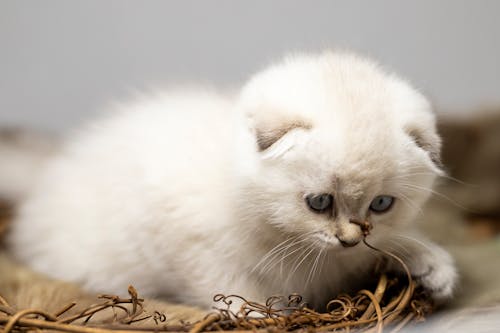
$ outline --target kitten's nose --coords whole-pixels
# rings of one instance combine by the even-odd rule
[[[363,239],[364,235],[362,224],[356,221],[358,220],[350,219],[346,219],[342,221],[344,222],[339,223],[339,227],[336,237],[340,242],[342,246],[347,247],[352,247],[356,245]]]

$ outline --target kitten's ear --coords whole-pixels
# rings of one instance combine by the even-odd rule
[[[406,132],[419,148],[420,148],[427,152],[431,160],[439,169],[443,167],[441,159],[441,140],[439,136],[434,129],[414,128],[409,128]]]
[[[255,133],[258,146],[260,151],[263,151],[269,148],[286,134],[292,130],[297,129],[309,129],[312,127],[310,125],[304,122],[296,120],[296,121],[285,122],[278,124],[272,122],[256,124]]]

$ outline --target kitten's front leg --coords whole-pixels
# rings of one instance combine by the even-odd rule
[[[391,248],[390,252],[397,248],[402,250],[398,254],[408,266],[413,277],[422,284],[424,288],[430,292],[433,299],[439,303],[443,302],[451,298],[457,283],[458,276],[455,264],[453,259],[449,253],[439,246],[419,235],[411,234],[413,235],[400,235],[393,239],[393,242],[397,242],[397,246]],[[400,264],[392,262],[392,268],[402,272],[403,270]]]

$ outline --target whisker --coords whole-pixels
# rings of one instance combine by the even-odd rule
[[[265,254],[261,260],[255,265],[251,272],[253,272],[267,261],[272,261],[274,257],[290,247],[305,239],[313,233],[315,232],[313,231],[307,233],[295,236],[289,237],[284,241],[275,246]],[[264,269],[267,263],[261,268]],[[290,242],[290,244],[286,244]]]
[[[423,215],[424,213],[422,209],[413,202],[412,202],[410,198],[409,198],[405,195],[402,193],[397,193],[397,196],[404,202],[411,207],[416,210],[417,210],[420,215]]]
[[[307,254],[299,256],[298,258],[302,258],[298,264],[296,265],[295,266],[289,275],[287,279],[287,281],[295,274],[298,269],[309,255],[315,250],[316,244],[317,243],[313,243],[303,252]],[[307,253],[305,252],[308,251]]]
[[[418,244],[430,252],[433,252],[433,249],[427,244],[421,240],[417,239],[418,238],[411,237],[407,235],[399,234],[394,234],[393,236],[400,238],[406,239],[414,242]]]
[[[298,248],[289,253],[286,252],[294,246],[295,246],[308,241],[308,237],[316,231],[311,231],[298,236],[294,240],[291,244],[286,244],[284,245],[270,257],[269,256],[268,261],[260,271],[262,275],[268,272],[273,268],[280,262],[280,274],[282,274],[282,261],[294,253],[298,251],[301,247]],[[282,254],[281,261],[279,258],[280,254]]]
[[[314,275],[315,271],[316,271],[319,258],[321,255],[323,251],[323,249],[321,249],[318,253],[315,259],[312,263],[312,266],[309,273],[306,281],[306,285],[310,284],[308,283],[311,282],[312,282]],[[317,246],[317,243],[316,244]]]
[[[279,250],[279,248],[289,242],[289,241],[297,239],[300,236],[294,236],[296,237],[290,236],[292,237],[289,237],[282,242],[275,246],[264,255],[261,259],[254,267],[251,271],[252,273],[262,264],[271,256],[277,251]]]
[[[322,257],[326,251],[326,249],[322,247],[315,263],[316,266],[315,266],[312,277],[311,278],[311,283],[312,283],[317,273],[320,275],[321,273],[320,261]]]
[[[278,254],[271,259],[269,261],[261,270],[261,274],[264,274],[268,272],[273,268],[279,263],[281,263],[288,257],[300,250],[303,247],[300,247],[285,255],[285,256],[280,259],[279,258],[279,254]],[[286,247],[282,253],[286,253],[290,247],[303,243],[309,240],[305,239],[302,239],[302,240],[296,242]]]
[[[285,259],[297,252],[301,248],[296,249],[289,253],[287,253],[291,246],[287,246],[281,253],[282,253],[280,260],[279,258],[280,268],[280,276],[284,275],[283,274],[283,267]],[[298,244],[303,243],[303,242],[309,240],[306,238],[302,239]],[[295,245],[294,243],[293,245]]]
[[[425,175],[432,176],[436,176],[439,178],[443,178],[454,182],[463,185],[471,187],[477,187],[480,185],[465,182],[465,181],[459,179],[446,174],[441,175],[431,172],[415,172],[417,173],[412,173],[404,174],[393,176],[385,180],[386,181],[390,181],[394,179],[403,179],[408,178],[412,176]]]
[[[384,246],[387,250],[392,251],[399,254],[403,259],[411,256],[411,251],[405,246],[402,243],[398,242],[394,239],[388,239],[387,241],[393,246],[386,246],[389,245]]]
[[[469,211],[469,209],[460,204],[447,196],[441,193],[429,188],[422,187],[417,185],[404,183],[400,183],[399,185],[400,185],[407,188],[408,189],[418,191],[418,190],[422,191],[426,191],[431,193],[441,198],[442,198],[456,206],[463,209],[467,211]]]

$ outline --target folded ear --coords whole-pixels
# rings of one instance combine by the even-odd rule
[[[441,153],[441,140],[434,128],[419,128],[416,127],[412,128],[408,128],[407,133],[417,146],[427,152],[432,162],[439,168],[443,167],[441,160],[440,151]]]
[[[262,122],[256,125],[255,131],[257,143],[260,151],[263,151],[269,148],[286,134],[292,130],[299,128],[308,129],[312,126],[302,121],[295,120],[286,122],[278,123],[272,121],[266,122]]]

